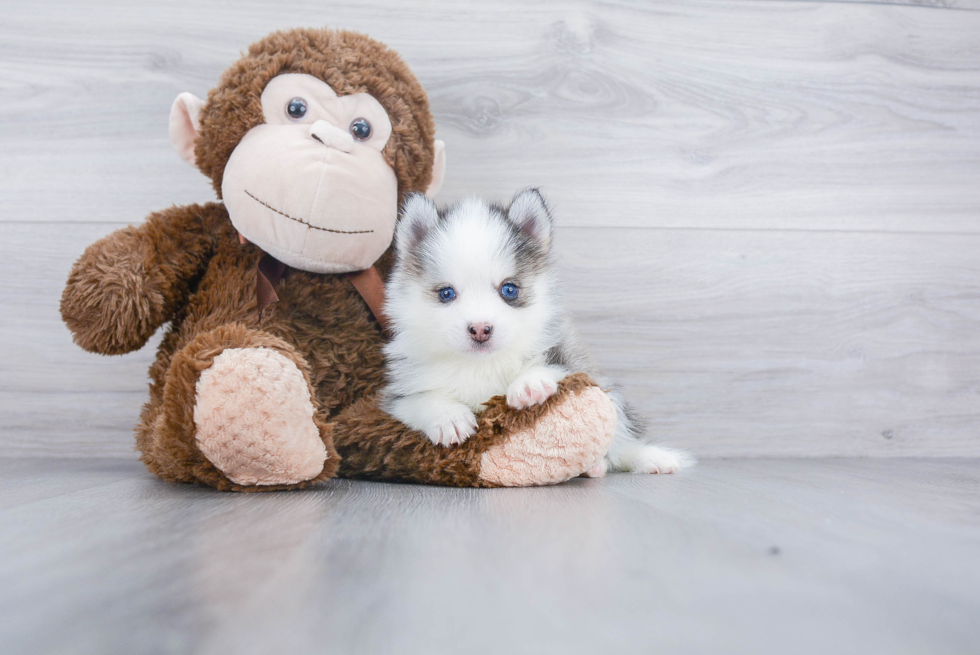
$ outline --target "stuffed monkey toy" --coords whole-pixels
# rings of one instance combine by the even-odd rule
[[[150,372],[150,395],[136,428],[136,445],[148,470],[168,481],[201,483],[225,490],[247,491],[301,488],[337,476],[431,484],[484,487],[553,484],[577,476],[597,463],[608,448],[615,426],[615,411],[603,392],[584,374],[569,375],[545,404],[517,412],[499,398],[489,399],[477,433],[461,446],[440,447],[378,410],[375,394],[384,383],[382,287],[392,261],[392,241],[400,200],[410,192],[436,193],[444,176],[445,158],[422,87],[398,55],[376,40],[346,31],[300,29],[275,33],[257,42],[224,74],[205,102],[186,92],[175,99],[170,118],[171,141],[180,155],[210,178],[221,201],[173,208],[151,214],[142,225],[122,228],[90,246],[73,267],[61,300],[61,313],[79,347],[110,356],[138,350],[165,323],[169,324]]]

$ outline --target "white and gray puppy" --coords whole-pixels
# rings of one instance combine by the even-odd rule
[[[534,188],[518,193],[507,208],[470,198],[441,211],[421,193],[408,197],[396,234],[397,259],[387,285],[385,310],[396,334],[386,348],[388,384],[383,393],[383,409],[410,427],[424,432],[436,445],[460,444],[475,432],[481,405],[494,395],[506,395],[507,403],[518,410],[541,403],[556,392],[558,382],[570,372],[587,371],[608,393],[617,410],[617,432],[606,458],[588,473],[601,476],[608,467],[634,472],[670,473],[692,461],[686,453],[641,442],[642,428],[618,389],[602,378],[576,336],[565,311],[552,254],[552,217],[540,193]]]

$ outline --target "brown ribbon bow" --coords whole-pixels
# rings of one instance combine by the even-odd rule
[[[259,313],[261,313],[268,305],[280,301],[275,289],[285,272],[287,265],[274,258],[271,254],[265,253],[259,261],[257,266],[256,285],[256,294]]]
[[[348,279],[361,296],[385,333],[389,335],[389,322],[383,310],[385,289],[383,280],[376,268],[373,266],[365,270],[347,274]],[[287,265],[266,252],[259,261],[257,266],[256,283],[257,306],[260,313],[271,304],[278,302],[279,298],[275,289],[287,269]]]

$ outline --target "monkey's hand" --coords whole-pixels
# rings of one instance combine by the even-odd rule
[[[152,215],[141,226],[122,228],[89,246],[72,268],[60,305],[63,320],[72,332],[76,343],[86,350],[103,354],[121,354],[141,348],[158,327],[171,318],[174,312],[186,299],[189,283],[203,268],[212,250],[210,237],[204,228],[201,216],[208,213],[206,206],[175,207]]]

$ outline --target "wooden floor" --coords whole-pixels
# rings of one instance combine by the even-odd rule
[[[0,461],[0,647],[3,653],[237,653],[587,653],[878,654],[980,653],[980,460],[709,460],[687,473],[673,476],[614,476],[537,489],[464,490],[334,480],[321,491],[240,495],[160,482],[131,460],[4,459]]]

